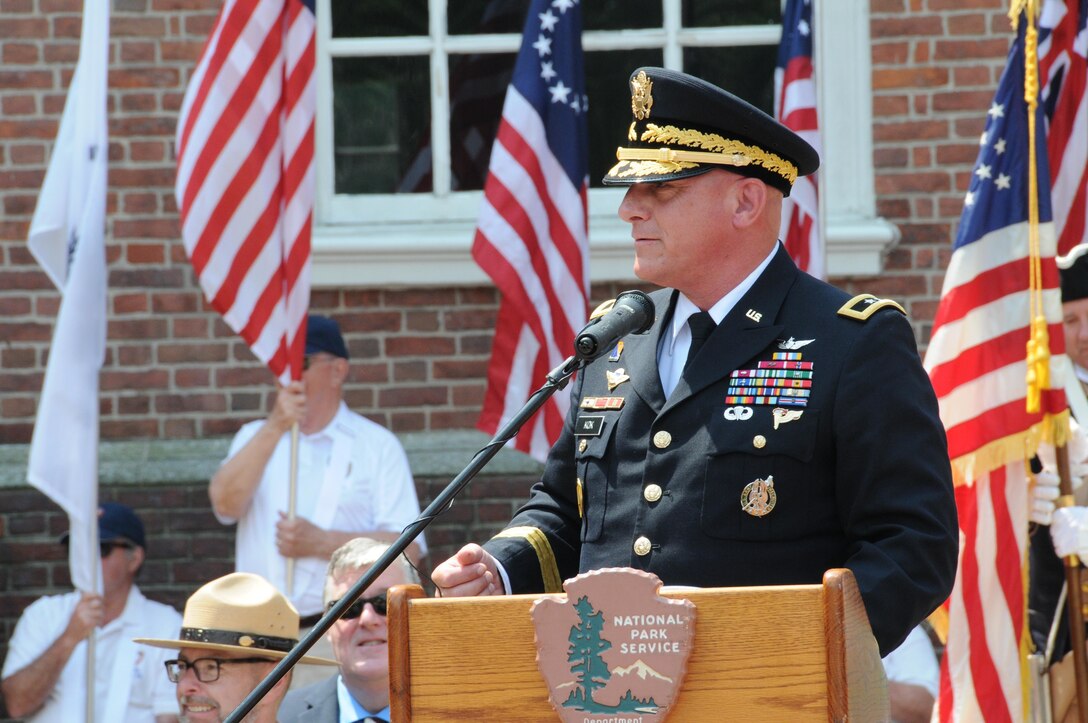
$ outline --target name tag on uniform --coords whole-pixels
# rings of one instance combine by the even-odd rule
[[[587,415],[579,415],[576,421],[574,434],[579,437],[590,436],[600,436],[603,430],[604,422],[604,415],[591,416]]]

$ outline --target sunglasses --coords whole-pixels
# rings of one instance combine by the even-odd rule
[[[355,601],[342,615],[340,619],[347,620],[353,620],[359,618],[362,614],[367,603],[372,605],[376,613],[382,616],[386,616],[387,612],[387,592],[383,592],[376,596],[367,598],[361,598]],[[338,599],[329,602],[326,608],[326,612],[341,601]]]
[[[324,361],[331,361],[337,357],[325,354],[314,354],[312,355],[305,355],[303,358],[302,369],[305,371],[309,370],[312,366]]]
[[[128,550],[134,549],[132,545],[128,543],[119,541],[108,541],[106,542],[101,542],[99,546],[100,548],[100,554],[102,558],[108,557],[116,547]]]

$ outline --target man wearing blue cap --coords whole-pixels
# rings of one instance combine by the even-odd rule
[[[630,75],[631,115],[604,184],[628,186],[618,215],[631,226],[635,275],[664,289],[651,294],[658,315],[646,335],[632,335],[581,371],[572,387],[571,411],[541,478],[507,528],[483,546],[469,545],[437,568],[431,578],[446,596],[559,591],[563,580],[584,571],[621,566],[653,572],[669,585],[732,586],[819,583],[827,568],[846,567],[854,573],[880,649],[886,654],[947,597],[954,581],[958,536],[948,456],[934,393],[920,361],[911,327],[898,303],[864,294],[852,296],[798,270],[777,238],[782,202],[798,176],[816,172],[819,156],[804,140],[747,102],[702,80],[677,71],[646,67]]]
[[[303,379],[278,389],[275,406],[268,418],[247,424],[235,435],[228,457],[211,480],[209,494],[216,517],[224,524],[238,523],[236,542],[236,571],[260,574],[288,596],[300,614],[304,635],[321,616],[325,567],[332,553],[348,540],[361,536],[391,542],[419,513],[419,504],[405,453],[396,437],[383,427],[349,410],[343,400],[343,388],[349,374],[348,350],[336,321],[312,314],[308,318]],[[297,516],[288,520],[291,426],[299,424]],[[323,672],[297,671],[292,687],[313,683]],[[286,559],[296,559],[292,590],[287,590]],[[417,560],[426,550],[422,535],[408,553]],[[314,649],[315,654],[332,657],[331,646],[323,639]]]
[[[86,708],[86,639],[95,629],[95,720],[128,723],[169,723],[178,721],[173,688],[161,673],[167,654],[138,648],[131,640],[138,636],[175,636],[181,625],[181,616],[172,607],[146,599],[134,582],[146,555],[144,526],[131,508],[117,503],[103,503],[99,509],[98,527],[101,550],[103,595],[76,592],[40,598],[24,610],[11,639],[0,682],[9,714],[32,723],[61,722],[84,720]]]

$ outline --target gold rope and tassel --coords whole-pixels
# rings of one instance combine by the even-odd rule
[[[1050,350],[1042,294],[1042,264],[1039,234],[1038,181],[1036,142],[1036,113],[1039,90],[1036,17],[1038,11],[1037,0],[1013,0],[1010,11],[1013,27],[1017,29],[1019,16],[1023,12],[1028,22],[1025,30],[1024,97],[1027,106],[1029,165],[1028,192],[1029,272],[1030,336],[1026,350],[1027,373],[1026,411],[1031,415],[1041,411],[1041,392],[1050,386],[1049,364]]]

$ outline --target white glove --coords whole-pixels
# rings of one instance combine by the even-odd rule
[[[1076,554],[1084,559],[1088,559],[1088,507],[1072,506],[1058,509],[1054,512],[1050,531],[1054,548],[1059,557],[1065,557],[1071,554]]]
[[[1060,496],[1059,485],[1059,475],[1045,470],[1034,476],[1034,483],[1032,489],[1032,503],[1029,515],[1030,521],[1041,525],[1050,525],[1055,509],[1055,500]]]

